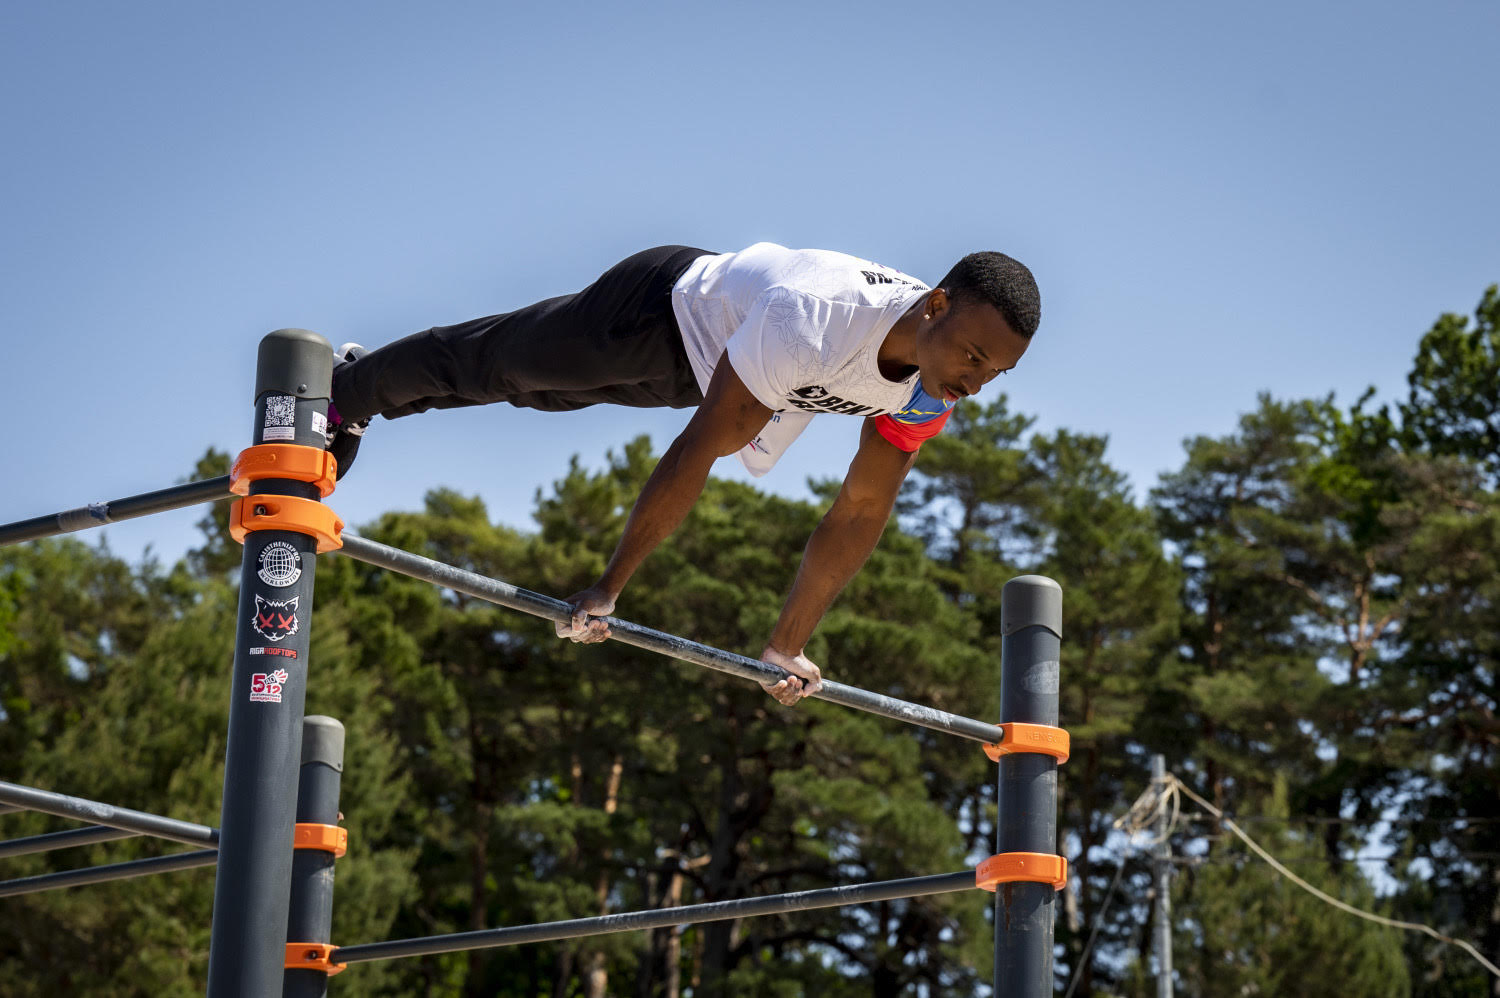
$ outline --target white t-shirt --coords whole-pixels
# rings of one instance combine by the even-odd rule
[[[834,251],[789,249],[772,243],[757,243],[740,252],[701,257],[674,284],[673,308],[699,387],[706,393],[715,365],[724,354],[751,393],[775,412],[771,420],[738,455],[752,475],[764,475],[818,412],[828,412],[866,417],[890,414],[903,425],[944,421],[951,406],[924,393],[917,373],[895,383],[878,371],[878,351],[888,331],[928,286],[901,272]]]

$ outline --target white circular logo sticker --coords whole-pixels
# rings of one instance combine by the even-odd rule
[[[279,588],[290,586],[297,582],[302,572],[299,553],[290,543],[283,541],[273,541],[260,552],[258,559],[258,577],[268,585]]]

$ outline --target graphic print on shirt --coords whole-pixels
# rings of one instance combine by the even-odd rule
[[[792,407],[811,412],[825,412],[856,415],[871,415],[880,412],[873,407],[846,400],[831,393],[821,386],[813,385],[795,389],[786,396],[786,400]]]
[[[800,375],[823,368],[823,357],[816,345],[808,340],[804,333],[811,316],[805,299],[790,288],[778,287],[767,290],[764,307],[765,327],[774,333],[786,354],[786,360],[794,363]]]
[[[917,288],[921,290],[927,290],[926,286],[915,280],[908,278],[896,271],[891,271],[888,267],[879,271],[863,270],[859,271],[865,279],[867,284],[887,284],[898,283]],[[876,263],[877,267],[882,266]]]
[[[920,425],[943,417],[955,403],[937,399],[926,392],[919,380],[905,406],[898,410],[887,413],[875,407],[845,400],[816,384],[795,389],[785,397],[792,407],[805,411],[858,415],[887,415],[893,420],[908,425]]]

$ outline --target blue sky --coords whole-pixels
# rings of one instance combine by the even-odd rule
[[[1468,312],[1500,273],[1497,84],[1486,41],[1500,35],[1500,5],[1470,4],[788,4],[260,4],[235,10],[206,4],[7,4],[0,8],[0,276],[0,379],[10,416],[0,446],[6,477],[0,523],[175,483],[210,445],[233,453],[249,442],[255,343],[269,329],[294,325],[369,345],[580,288],[620,256],[659,242],[734,249],[758,240],[844,250],[936,281],[963,252],[999,248],[1030,264],[1043,290],[1043,327],[1020,369],[994,384],[1042,427],[1109,434],[1111,460],[1143,491],[1181,460],[1185,435],[1227,433],[1260,392],[1352,400],[1367,384],[1398,398],[1416,340],[1442,311]],[[526,528],[534,493],[562,475],[573,453],[592,466],[639,432],[666,446],[688,413],[610,408],[550,415],[495,406],[377,423],[332,505],[354,525],[390,508],[417,508],[427,487],[445,485],[485,497],[495,518]],[[802,497],[808,476],[841,476],[852,453],[859,421],[823,416],[761,485]],[[147,543],[172,558],[197,540],[191,510],[108,528],[114,550],[136,558]],[[717,473],[745,477],[731,458]]]

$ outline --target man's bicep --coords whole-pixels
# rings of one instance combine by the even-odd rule
[[[771,418],[773,410],[754,396],[725,357],[720,356],[703,402],[683,432],[683,437],[700,446],[711,449],[716,456],[726,456],[735,453],[753,439]]]
[[[862,427],[859,447],[849,468],[839,499],[857,506],[889,510],[905,478],[914,464],[918,453],[914,450],[909,452],[894,445],[877,430],[874,419],[864,419]]]

